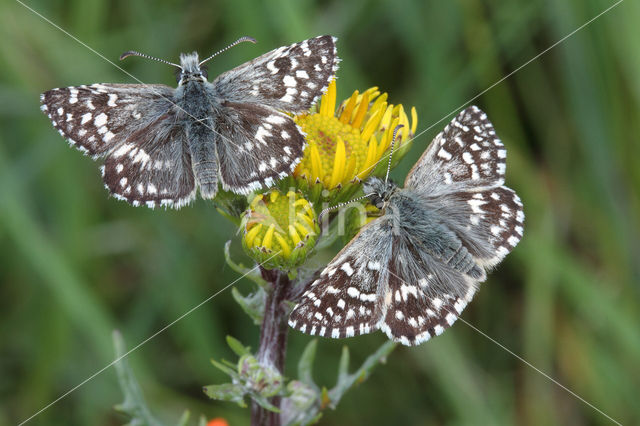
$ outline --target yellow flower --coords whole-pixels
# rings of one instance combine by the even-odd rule
[[[393,160],[396,164],[409,147],[409,142],[415,133],[417,125],[417,116],[415,108],[411,108],[411,126],[403,105],[394,105],[387,102],[388,95],[379,91],[377,87],[372,87],[361,93],[355,91],[350,98],[343,100],[336,112],[336,85],[335,80],[330,83],[327,91],[322,97],[315,111],[295,117],[297,123],[306,134],[308,145],[305,150],[303,159],[293,173],[296,178],[305,180],[310,186],[319,184],[325,189],[343,188],[352,183],[358,183],[374,172],[378,173],[386,169],[388,161],[381,161],[391,142],[394,128],[398,125],[404,125],[397,135]]]
[[[259,263],[267,262],[262,265],[267,269],[291,269],[302,263],[310,250],[314,247],[319,230],[316,220],[316,215],[311,205],[299,192],[289,191],[286,195],[277,189],[273,189],[265,193],[256,195],[243,215],[244,235],[242,241],[245,251]]]

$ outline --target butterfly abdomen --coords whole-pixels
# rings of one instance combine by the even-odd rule
[[[216,144],[215,124],[212,118],[214,111],[206,91],[208,82],[191,81],[178,88],[178,106],[183,109],[186,116],[185,121],[185,129],[189,143],[189,149],[191,154],[193,171],[200,188],[201,197],[209,199],[216,196],[218,185],[218,162],[215,142]]]

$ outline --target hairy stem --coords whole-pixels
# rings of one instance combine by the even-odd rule
[[[262,276],[269,284],[267,298],[261,328],[258,356],[259,364],[271,366],[283,374],[286,352],[287,334],[288,330],[286,317],[287,309],[284,303],[288,297],[291,286],[287,273],[282,271],[261,269]],[[280,414],[265,409],[256,403],[252,401],[251,414],[251,424],[255,426],[280,426]],[[281,399],[278,395],[270,399],[271,404],[280,408]]]

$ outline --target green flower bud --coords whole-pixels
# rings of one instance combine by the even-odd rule
[[[238,374],[246,380],[246,384],[253,390],[267,398],[276,395],[282,389],[283,383],[283,376],[273,367],[261,365],[253,355],[248,354],[241,357],[238,363]]]
[[[242,243],[247,254],[267,269],[275,269],[290,270],[302,264],[315,244],[320,231],[316,219],[315,213],[309,202],[304,198],[300,192],[289,191],[286,195],[277,189],[271,189],[268,193],[257,195],[252,201],[243,216],[242,223],[244,227],[244,232]]]

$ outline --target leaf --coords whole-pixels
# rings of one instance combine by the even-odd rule
[[[235,300],[243,310],[253,321],[255,325],[261,325],[264,314],[264,310],[266,298],[266,293],[262,287],[258,287],[256,292],[245,297],[234,287],[232,289],[232,294]]]
[[[245,355],[250,354],[250,347],[246,347],[238,340],[233,337],[228,335],[226,338],[227,343],[229,346],[239,357]]]
[[[234,368],[231,368],[231,367],[224,364],[213,359],[209,361],[217,368],[230,376],[234,379],[238,380],[241,378],[240,377]]]
[[[187,426],[190,418],[190,414],[189,410],[185,410],[185,411],[179,420],[177,426]]]
[[[224,250],[225,261],[232,269],[240,274],[244,277],[249,279],[256,283],[259,287],[263,288],[268,288],[269,284],[263,279],[259,271],[259,268],[248,268],[241,264],[235,263],[231,258],[229,249],[231,242],[230,240],[225,243]]]
[[[299,361],[298,368],[298,376],[299,380],[315,388],[317,388],[313,380],[312,374],[313,368],[313,363],[315,358],[317,346],[317,340],[313,338],[305,348]]]
[[[243,407],[247,406],[244,400],[245,391],[242,385],[230,383],[226,383],[224,384],[204,386],[203,391],[209,398],[218,400],[236,402],[239,406]]]
[[[347,378],[349,374],[348,371],[350,356],[348,346],[343,346],[341,357],[339,362],[338,377],[338,383],[339,383]]]
[[[142,392],[125,356],[126,352],[126,348],[122,336],[117,330],[112,333],[116,355],[116,359],[120,360],[114,364],[117,374],[119,384],[125,398],[123,402],[115,406],[115,409],[127,414],[131,417],[130,425],[162,426],[162,424],[153,417],[145,402]]]
[[[373,354],[369,356],[359,368],[352,374],[347,373],[349,358],[348,350],[344,347],[340,362],[338,381],[335,387],[330,390],[327,395],[327,403],[330,403],[332,408],[336,406],[346,391],[350,389],[354,384],[363,382],[374,367],[379,363],[385,362],[388,355],[397,345],[394,341],[387,341]],[[323,407],[325,402],[324,393],[323,395]]]
[[[258,404],[264,408],[270,411],[274,412],[279,413],[280,411],[277,407],[270,403],[268,398],[264,396],[257,392],[250,392],[250,395],[253,400]]]

